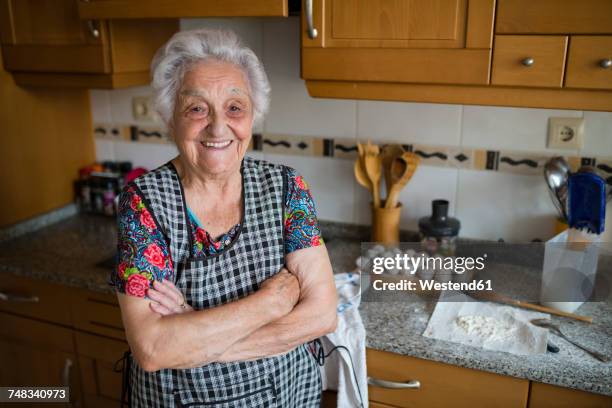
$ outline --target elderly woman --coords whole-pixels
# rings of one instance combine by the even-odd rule
[[[177,145],[179,156],[128,184],[120,197],[118,265],[111,281],[117,291],[128,342],[132,352],[129,396],[133,407],[207,406],[224,407],[303,407],[320,406],[321,380],[318,366],[306,343],[336,329],[336,296],[329,257],[320,235],[314,205],[305,181],[291,168],[244,157],[251,139],[253,124],[261,121],[269,105],[269,83],[259,60],[231,31],[199,30],[178,33],[158,52],[152,64],[154,97],[159,111]]]

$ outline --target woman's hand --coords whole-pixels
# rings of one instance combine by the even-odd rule
[[[298,302],[300,297],[300,287],[299,282],[296,276],[283,267],[280,272],[269,278],[262,283],[260,290],[270,296],[276,310],[279,311],[281,317],[292,311],[294,307]]]
[[[150,306],[152,310],[164,316],[189,312],[194,310],[190,305],[186,304],[182,293],[175,287],[173,283],[167,280],[158,281],[154,279],[153,284],[153,288],[149,288],[146,295],[151,299]]]

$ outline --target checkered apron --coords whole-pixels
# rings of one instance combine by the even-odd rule
[[[175,167],[169,162],[137,179],[134,183],[169,243],[175,270],[175,284],[183,293],[187,303],[197,310],[212,308],[248,296],[257,290],[263,281],[276,274],[284,264],[284,228],[283,221],[286,186],[286,168],[246,157],[242,163],[244,214],[240,230],[234,240],[221,253],[206,257],[194,258],[192,252],[193,244],[181,185]],[[144,372],[132,358],[130,373],[130,398],[132,407],[297,407],[316,407],[320,406],[321,380],[319,368],[305,343],[283,355],[255,360],[229,363],[213,363],[190,369],[164,369],[151,373]]]

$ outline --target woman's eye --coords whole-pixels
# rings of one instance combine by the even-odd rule
[[[241,111],[241,108],[237,106],[231,106],[230,109],[231,112],[237,112]]]
[[[207,111],[205,107],[201,106],[194,106],[190,108],[188,112],[191,114],[198,115],[198,116],[206,114]]]

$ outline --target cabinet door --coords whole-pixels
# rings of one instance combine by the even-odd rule
[[[122,383],[122,373],[114,368],[121,368],[122,364],[118,362],[129,347],[125,341],[113,340],[105,337],[79,332],[75,333],[81,371],[81,379],[83,386],[83,396],[87,407],[99,407],[118,406],[121,399]]]
[[[575,407],[588,408],[602,408],[612,406],[612,397],[561,387],[536,382],[532,382],[530,392],[528,408],[571,408]]]
[[[312,24],[309,24],[309,11],[304,1],[302,16],[302,74],[304,79],[323,80],[465,84],[488,84],[494,9],[494,0],[313,0]]]
[[[107,34],[105,25],[90,21],[79,20],[76,0],[0,0],[0,30],[5,69],[9,71],[60,72],[77,72],[100,73],[110,72],[110,63],[103,40]]]
[[[612,22],[610,18],[612,14],[612,2],[607,0],[498,0],[496,26],[496,33],[502,34],[607,34],[612,33]]]
[[[80,401],[81,389],[78,373],[78,363],[74,348],[74,341],[70,330],[49,324],[0,312],[0,376],[0,385],[5,386],[70,386],[70,398],[74,406]],[[31,406],[41,406],[39,402]]]
[[[485,406],[493,406],[501,408],[526,408],[530,381],[436,362],[372,349],[366,349],[367,368],[369,379],[368,395],[370,400],[379,403],[381,407],[392,406],[408,408],[413,407],[444,407],[467,408]],[[405,384],[410,381],[419,381],[419,388],[403,388],[390,386],[389,382]]]
[[[493,56],[492,85],[526,86],[535,87],[562,87],[566,52],[568,40],[567,36],[523,36],[505,35],[495,37],[495,46]]]
[[[570,44],[565,86],[572,88],[581,88],[604,89],[612,90],[612,36],[572,36],[570,39]]]
[[[261,16],[288,16],[288,0],[159,0],[81,0],[79,4],[79,13],[82,19],[137,18],[201,17],[238,17]]]

